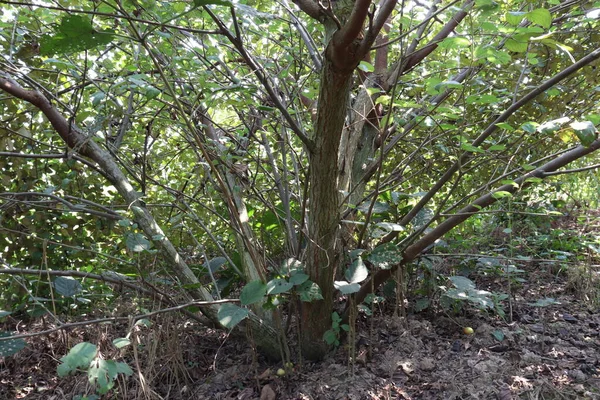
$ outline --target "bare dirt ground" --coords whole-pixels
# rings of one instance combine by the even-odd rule
[[[152,328],[136,327],[130,337],[135,345],[117,351],[110,342],[128,332],[128,324],[94,326],[27,339],[28,346],[17,354],[0,360],[0,399],[71,399],[95,393],[84,373],[58,379],[56,372],[58,361],[74,345],[82,341],[98,344],[104,357],[126,361],[135,370],[132,376],[118,379],[114,389],[102,398],[113,399],[391,399],[600,399],[600,325],[598,257],[589,256],[558,267],[556,263],[532,261],[519,263],[525,281],[512,287],[513,299],[510,307],[505,304],[506,317],[465,306],[453,315],[447,312],[411,313],[405,318],[392,318],[390,300],[376,310],[374,318],[359,316],[357,336],[357,359],[354,365],[349,364],[348,349],[344,344],[320,363],[295,363],[293,372],[279,377],[276,372],[283,365],[271,364],[256,354],[244,340],[184,321],[177,314],[155,319]],[[50,328],[47,318],[23,322],[7,317],[0,328],[26,333]],[[506,290],[506,284],[497,276],[472,277],[479,287],[489,290]],[[573,219],[565,219],[559,224],[562,231],[574,230],[587,235]],[[533,304],[538,300],[551,297],[560,303],[540,307]],[[468,335],[463,332],[463,327],[472,327],[475,333]],[[127,310],[115,310],[114,315],[123,315]]]

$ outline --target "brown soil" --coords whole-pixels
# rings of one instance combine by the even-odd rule
[[[134,375],[119,379],[114,389],[102,398],[113,399],[414,399],[600,399],[600,323],[598,263],[592,256],[558,268],[553,263],[529,262],[518,264],[524,271],[525,283],[512,285],[513,299],[511,308],[504,302],[505,318],[466,306],[453,316],[445,312],[410,314],[405,318],[392,318],[389,305],[377,310],[373,319],[360,315],[357,336],[357,361],[350,365],[347,348],[343,345],[320,363],[296,363],[293,371],[281,377],[275,372],[283,365],[270,364],[254,353],[246,341],[231,337],[222,332],[183,321],[177,314],[155,319],[153,327],[135,327],[131,336],[135,345],[117,351],[111,344],[113,339],[125,336],[129,330],[127,324],[95,326],[26,339],[29,346],[13,356],[0,360],[0,399],[68,399],[95,392],[83,373],[63,378],[57,378],[56,367],[69,348],[83,340],[99,345],[103,357],[126,361],[134,371]],[[25,322],[8,317],[0,328],[26,333],[52,328],[48,318]],[[506,292],[506,282],[489,275],[473,278],[481,288]],[[538,307],[531,304],[545,297],[555,298],[560,304]],[[571,219],[563,219],[561,228],[567,230],[582,226]],[[468,335],[463,332],[463,327],[473,327],[474,334]]]

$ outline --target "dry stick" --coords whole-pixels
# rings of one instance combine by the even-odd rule
[[[527,187],[531,186],[533,182],[527,180],[530,178],[544,178],[548,172],[553,172],[576,160],[581,158],[600,149],[600,140],[595,140],[589,147],[579,146],[552,160],[540,167],[514,180],[516,186],[512,183],[501,186],[496,190],[480,197],[472,203],[460,210],[458,214],[448,218],[441,223],[415,243],[407,247],[403,253],[403,260],[388,270],[380,270],[366,282],[362,286],[358,293],[356,294],[357,302],[362,302],[368,293],[378,287],[394,273],[399,266],[405,265],[414,259],[428,246],[457,226],[469,218],[472,214],[476,213],[481,209],[495,203],[497,200],[494,196],[499,192],[505,192],[514,193]],[[348,320],[349,309],[347,307],[343,315],[344,320]],[[600,49],[598,53],[600,56]]]

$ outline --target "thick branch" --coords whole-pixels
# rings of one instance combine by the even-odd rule
[[[292,0],[294,4],[295,4],[305,13],[311,17],[317,20],[322,21],[324,15],[322,12],[322,8],[317,1],[313,0]]]
[[[503,113],[492,122],[471,144],[476,147],[482,144],[491,134],[497,130],[497,124],[505,121],[522,107],[534,99],[540,94],[552,87],[564,79],[572,75],[579,70],[600,58],[600,47],[580,60],[546,81],[531,91],[518,101],[514,103]],[[405,225],[411,221],[414,217],[452,177],[467,161],[471,154],[465,151],[458,159],[423,197],[399,223],[401,225]]]
[[[359,53],[366,54],[369,50],[373,44],[380,32],[383,28],[385,24],[389,22],[388,20],[397,3],[397,0],[386,0],[381,6],[375,17],[373,22],[360,45]]]
[[[356,0],[352,11],[348,19],[339,31],[336,32],[333,38],[333,44],[337,49],[341,49],[345,48],[357,38],[362,31],[365,20],[368,16],[369,8],[371,4],[371,0]]]
[[[496,190],[480,197],[474,202],[460,210],[453,216],[448,218],[419,240],[405,250],[403,254],[403,259],[401,263],[388,270],[381,270],[376,273],[362,285],[355,298],[357,304],[363,301],[367,294],[371,292],[372,288],[377,288],[384,282],[389,279],[399,266],[407,264],[414,259],[426,248],[454,228],[485,207],[489,206],[497,201],[496,193],[501,192],[515,193],[531,185],[532,181],[528,178],[543,178],[548,174],[553,172],[567,165],[572,162],[600,149],[600,140],[596,140],[589,147],[579,146],[572,150],[567,152],[553,160],[515,180],[516,185],[512,183],[501,186]],[[347,307],[343,317],[347,319],[349,311]]]

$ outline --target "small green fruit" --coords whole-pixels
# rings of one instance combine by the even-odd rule
[[[284,369],[280,368],[277,371],[277,375],[279,376],[283,376],[287,373],[286,372]]]
[[[474,331],[472,327],[464,327],[463,330],[464,333],[468,335],[470,335],[474,333]]]
[[[292,369],[294,365],[293,364],[292,362],[287,362],[285,365],[286,368],[288,369]]]

